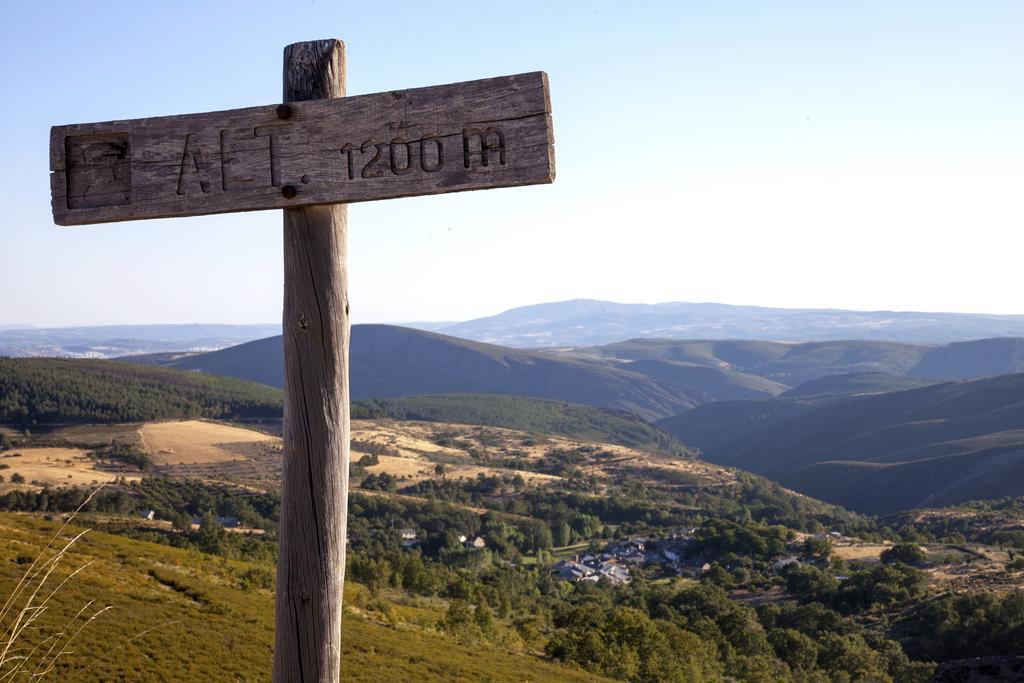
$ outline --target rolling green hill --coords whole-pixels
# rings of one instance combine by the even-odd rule
[[[1024,340],[999,339],[942,346],[913,345],[879,341],[782,342],[639,339],[594,347],[532,351],[502,347],[414,329],[383,325],[359,325],[352,328],[351,365],[352,398],[390,398],[402,396],[465,393],[527,396],[630,411],[646,419],[665,418],[714,401],[770,399],[797,388],[790,397],[803,398],[905,389],[944,379],[985,376],[1010,371],[1021,364],[1019,349]],[[213,352],[163,360],[168,367],[234,376],[279,387],[283,384],[281,337],[273,337]],[[849,376],[800,389],[803,383],[841,375]],[[138,362],[160,363],[160,357],[145,357]]]
[[[973,341],[953,343],[946,346],[936,347],[928,351],[909,374],[919,377],[954,379],[966,379],[1024,372],[1024,338],[991,338]]]
[[[236,378],[108,361],[69,359],[0,359],[0,424],[12,424],[20,427],[67,423],[106,423],[202,417],[220,419],[266,417],[279,418],[281,413],[281,396],[279,390]],[[600,441],[688,456],[694,455],[673,436],[632,413],[531,397],[478,394],[453,394],[358,401],[353,405],[353,417],[389,417],[402,420],[442,421],[510,428]]]
[[[722,368],[689,363],[649,359],[651,360],[636,360],[616,366],[651,378],[662,386],[686,395],[697,395],[701,403],[725,400],[737,400],[773,397],[787,390],[786,386],[759,376]]]
[[[224,419],[243,417],[275,417],[281,413],[281,394],[276,389],[235,378],[210,375],[104,360],[29,358],[0,358],[0,423],[28,427],[44,424],[86,422],[123,422],[171,418],[204,417]]]
[[[702,425],[702,418],[714,409],[707,406],[659,424],[689,443],[701,447],[706,459],[763,474],[801,492],[860,511],[879,512],[953,504],[968,500],[1024,495],[1024,375],[1010,375],[967,382],[951,382],[902,391],[840,399],[813,407],[797,407],[789,417],[779,410],[781,401],[718,405],[717,424]],[[737,425],[738,438],[721,438],[730,432],[730,424]]]
[[[892,373],[852,373],[828,376],[808,381],[780,395],[781,398],[807,400],[833,397],[881,393],[906,390],[936,384],[943,381],[923,378],[900,376]]]
[[[501,347],[405,328],[382,325],[359,325],[352,328],[351,365],[351,394],[354,399],[449,393],[472,393],[529,396],[631,411],[644,417],[653,418],[674,414],[702,402],[698,395],[668,389],[649,377],[603,364]],[[171,367],[235,376],[279,386],[283,383],[283,365],[280,336],[214,352],[188,357],[171,363]]]
[[[658,361],[715,368],[735,374],[762,377],[788,387],[797,387],[806,382],[830,376],[847,375],[871,375],[880,380],[886,375],[936,380],[951,379],[969,379],[1015,373],[1024,370],[1024,338],[992,338],[941,345],[924,345],[865,340],[848,340],[796,343],[737,340],[692,340],[640,339],[575,350],[577,355],[627,361]],[[892,389],[912,388],[894,385]]]
[[[856,372],[884,372],[902,375],[915,366],[931,347],[926,346],[874,341],[842,341],[794,343],[735,340],[685,340],[641,339],[579,350],[580,354],[624,361],[659,361],[699,365],[748,377],[753,376],[772,381],[778,389],[769,393],[776,395],[809,380],[831,375]]]
[[[283,373],[282,336],[274,336],[207,353],[195,354],[169,360],[164,363],[166,367],[212,374],[231,376],[279,388],[283,387]],[[158,357],[146,356],[140,361],[149,364],[157,361]],[[133,362],[134,358],[128,357],[123,360]]]
[[[774,399],[753,401],[723,401],[706,404],[684,413],[657,421],[656,425],[675,435],[689,446],[699,449],[706,454],[729,452],[739,447],[754,434],[804,414],[813,409],[813,405],[791,400]]]

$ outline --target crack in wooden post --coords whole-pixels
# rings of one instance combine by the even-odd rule
[[[344,576],[349,448],[348,353],[349,332],[346,254],[347,208],[344,203],[284,209],[284,290],[283,341],[285,353],[283,480],[276,596],[276,623],[273,680],[278,683],[307,682],[334,683],[340,679],[341,619]],[[296,43],[284,49],[284,102],[344,97],[344,45],[338,40]]]

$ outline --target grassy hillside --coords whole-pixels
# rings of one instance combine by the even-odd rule
[[[831,375],[856,372],[880,372],[903,374],[916,365],[931,347],[926,346],[873,341],[841,341],[798,343],[730,340],[686,340],[641,339],[579,350],[581,354],[632,361],[658,361],[698,365],[730,372],[739,376],[755,376],[775,383],[776,387],[794,387],[809,380]],[[784,389],[771,392],[771,396],[781,393]]]
[[[803,651],[816,654],[808,663],[826,680],[843,670],[843,658],[857,653],[858,670],[870,681],[917,681],[929,664],[910,664],[896,642],[872,636],[855,618],[865,607],[846,607],[847,594],[826,597],[836,609],[814,606],[830,625],[803,624],[798,605],[763,613],[744,603],[744,595],[776,602],[786,581],[771,570],[775,556],[801,551],[805,541],[792,528],[878,533],[869,520],[785,491],[761,479],[703,463],[616,447],[481,427],[388,421],[356,423],[353,442],[371,458],[354,468],[349,525],[349,580],[369,588],[349,593],[343,644],[350,665],[367,664],[345,680],[392,680],[396,670],[411,680],[600,680],[600,673],[621,680],[719,680],[724,671],[743,681],[802,681],[781,644],[788,628],[803,628]],[[255,497],[252,490],[161,475],[99,492],[90,525],[176,547],[145,546],[98,534],[73,559],[100,558],[79,577],[102,601],[129,609],[133,618],[109,623],[74,650],[89,656],[142,634],[98,667],[100,679],[257,679],[268,661],[269,565],[278,506],[272,491]],[[698,527],[693,549],[720,565],[701,580],[677,578],[657,562],[635,573],[646,578],[628,586],[560,583],[546,566],[624,536],[664,536]],[[22,510],[65,510],[81,500],[82,490],[19,491],[0,495],[1,505]],[[0,537],[20,543],[0,564],[0,575],[18,572],[18,556],[45,534],[39,529],[24,539],[5,529]],[[213,515],[234,515],[265,534],[228,533],[211,520]],[[413,528],[420,543],[416,551],[404,550],[397,529]],[[483,536],[486,550],[463,549],[457,534]],[[57,624],[85,603],[85,595],[72,592],[66,613],[53,615]],[[80,663],[68,657],[62,678],[81,681]],[[574,662],[589,669],[585,676],[555,666],[554,661]],[[131,518],[138,507],[158,510],[156,521]],[[189,632],[145,632],[151,621]],[[230,669],[207,670],[223,657],[234,657]],[[192,515],[205,519],[197,530],[186,531]],[[912,575],[914,590],[921,590],[923,577]],[[878,599],[867,595],[862,605],[874,606]],[[858,570],[861,583],[874,575]],[[733,574],[723,566],[740,562]],[[224,472],[236,475],[240,462]]]
[[[0,357],[0,422],[25,427],[44,424],[78,422],[123,422],[171,418],[200,417],[221,418],[278,416],[281,410],[281,395],[276,389],[235,378],[200,374],[112,361]]]
[[[862,511],[879,512],[951,504],[973,499],[1024,495],[1024,375],[1011,375],[989,379],[941,384],[909,390],[837,400],[783,420],[766,420],[765,428],[748,431],[740,441],[714,442],[704,450],[708,459],[761,473],[808,494]],[[691,415],[661,424],[684,438],[700,416]],[[734,411],[736,424],[742,422],[757,405]]]
[[[207,353],[195,354],[171,360],[166,366],[183,370],[199,371],[209,374],[232,376],[278,388],[283,387],[283,373],[282,336],[274,336]],[[146,358],[144,362],[152,362],[153,358]]]
[[[353,421],[353,461],[349,515],[349,582],[343,644],[352,680],[438,680],[599,680],[599,674],[630,681],[691,680],[785,681],[838,680],[853,672],[859,680],[926,682],[943,645],[938,636],[899,641],[896,626],[918,634],[931,618],[918,610],[928,596],[967,589],[1013,591],[1024,578],[1012,548],[968,546],[958,537],[926,545],[921,559],[892,565],[884,557],[900,539],[920,542],[913,518],[885,524],[797,494],[756,476],[702,462],[618,446],[483,426],[378,419]],[[210,434],[209,424],[195,421],[122,426],[123,430],[171,429],[160,444],[145,436],[141,446],[180,464],[156,464],[158,475],[113,483],[97,495],[84,522],[137,540],[95,535],[73,558],[97,557],[101,563],[82,572],[82,584],[116,606],[126,604],[133,614],[74,650],[93,656],[99,647],[120,647],[102,666],[101,679],[172,678],[191,680],[227,675],[233,680],[258,680],[268,660],[271,571],[279,504],[273,467],[279,452],[239,449],[243,435]],[[0,515],[0,591],[44,535],[41,526],[18,536],[19,524],[43,525],[38,516],[74,508],[85,497],[82,488],[3,485],[0,508],[35,512],[36,517]],[[568,583],[552,577],[551,563],[605,547],[623,537],[676,543],[692,578],[682,578],[668,556],[631,567],[632,584]],[[959,639],[962,649],[1003,647],[990,628],[966,632],[972,623],[1021,623],[991,600],[962,627],[949,615],[942,638]],[[144,630],[149,609],[157,621],[190,629],[186,635]],[[99,438],[115,430],[69,427],[55,436]],[[244,660],[212,674],[205,668],[224,656]],[[214,515],[236,517],[245,529],[222,530]],[[802,565],[780,572],[775,562],[785,556],[799,557]],[[484,538],[483,550],[463,548],[459,535]],[[260,486],[245,471],[264,466],[267,478]],[[76,680],[75,659],[68,656],[62,678]],[[399,529],[416,533],[415,549],[406,548]],[[156,510],[156,520],[142,520],[133,513],[140,508]],[[554,662],[573,662],[588,671],[584,676]],[[80,594],[66,609],[78,610],[86,597]],[[994,536],[980,541],[1017,541]]]
[[[812,410],[814,405],[790,400],[774,399],[751,401],[724,401],[705,404],[684,413],[657,421],[658,426],[675,435],[683,442],[715,457],[739,448],[753,435]]]
[[[651,418],[674,414],[699,403],[699,398],[664,388],[648,377],[605,365],[532,352],[509,349],[406,328],[382,325],[359,325],[352,328],[351,365],[351,395],[355,399],[448,393],[480,393],[527,396],[626,410]],[[188,357],[172,363],[173,367],[236,376],[281,387],[283,380],[281,338],[275,337],[215,352]]]
[[[788,387],[768,379],[755,375],[717,367],[711,367],[687,363],[651,359],[649,360],[637,360],[618,365],[618,367],[655,379],[662,386],[689,395],[697,394],[701,403],[724,400],[737,400],[773,397],[785,391]]]
[[[802,400],[901,391],[940,383],[940,380],[901,376],[888,373],[847,373],[849,374],[834,375],[808,381],[782,394],[781,398]]]
[[[455,423],[499,427],[615,444],[690,457],[694,454],[669,433],[625,411],[614,411],[587,406],[536,398],[479,394],[450,394],[356,401],[352,410],[352,418],[378,418]]]
[[[914,376],[930,378],[966,379],[1024,372],[1024,338],[992,338],[972,341],[954,343],[929,350],[911,371]]]
[[[687,340],[641,339],[581,349],[579,354],[630,361],[659,361],[704,366],[734,373],[762,377],[790,387],[797,387],[806,382],[830,376],[844,375],[874,378],[883,390],[911,389],[912,384],[901,386],[894,380],[885,379],[886,375],[931,380],[980,378],[1024,371],[1024,338],[993,338],[942,345],[929,345],[860,340],[793,343],[734,340]]]
[[[710,402],[773,398],[807,382],[835,376],[850,376],[807,387],[791,397],[802,398],[906,389],[946,378],[977,377],[1007,372],[1021,365],[1021,340],[997,339],[941,347],[876,341],[843,341],[792,343],[762,341],[638,339],[594,347],[534,351],[502,347],[414,329],[382,325],[353,326],[351,356],[351,388],[354,399],[464,393],[528,396],[631,411],[647,420],[669,417]],[[280,387],[284,379],[280,336],[209,353],[189,355],[163,361],[170,367],[233,376]],[[158,363],[160,358],[145,357],[139,362]]]
[[[55,660],[51,680],[219,680],[268,681],[273,641],[272,566],[231,560],[93,531],[73,546],[49,581],[44,595],[77,568],[92,563],[61,587],[34,628],[19,641],[23,654],[40,643],[44,653],[49,646],[45,639],[64,628],[84,606],[86,617],[109,605],[110,609],[82,628],[68,654]],[[604,680],[537,659],[491,646],[483,649],[459,642],[436,627],[445,616],[445,602],[427,600],[391,602],[383,592],[370,599],[365,588],[351,581],[346,586],[342,651],[345,681],[391,681],[401,679],[421,681],[482,680],[505,681]],[[7,598],[30,563],[59,526],[30,515],[0,513],[0,596]],[[79,529],[71,528],[62,533],[60,547]],[[31,661],[30,673],[39,661],[39,650]],[[0,677],[10,669],[0,667]]]

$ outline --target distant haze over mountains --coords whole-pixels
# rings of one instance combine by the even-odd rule
[[[639,338],[654,338],[675,340],[716,339],[787,341],[870,340],[936,344],[999,337],[1024,337],[1024,315],[1005,315],[769,308],[708,303],[625,304],[583,299],[518,307],[493,316],[460,322],[408,322],[403,326],[441,333],[459,338],[517,348],[573,347],[601,345]],[[215,350],[281,333],[279,324],[235,325],[172,324],[50,328],[36,328],[0,323],[0,356],[51,356],[105,358],[156,353]]]
[[[82,358],[112,358],[121,356],[167,352],[207,351],[223,348],[280,333],[280,324],[231,325],[211,324],[166,324],[162,325],[124,325],[54,328],[18,328],[14,326],[0,327],[0,356],[26,357],[47,356]]]
[[[926,343],[943,343],[993,337],[1024,336],[1024,315],[997,315],[879,311],[873,312],[826,309],[790,309],[703,303],[626,304],[585,299],[517,307],[497,315],[458,323],[410,323],[409,326],[435,331],[463,338],[515,347],[574,346],[604,344],[633,338],[795,340],[799,341],[857,339]]]

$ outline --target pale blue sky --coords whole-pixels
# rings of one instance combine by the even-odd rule
[[[269,322],[279,320],[281,300],[281,218],[278,211],[67,228],[53,227],[48,204],[47,143],[50,125],[214,110],[279,101],[282,46],[295,41],[338,36],[347,44],[349,95],[539,70],[548,71],[552,90],[558,176],[554,185],[358,204],[349,208],[351,297],[354,322],[466,319],[536,302],[582,297],[638,302],[681,300],[767,305],[1024,313],[1020,300],[1024,215],[1024,4],[1017,2],[504,2],[9,2],[0,7],[4,148],[4,215],[0,229],[0,322],[45,325],[178,322]]]

